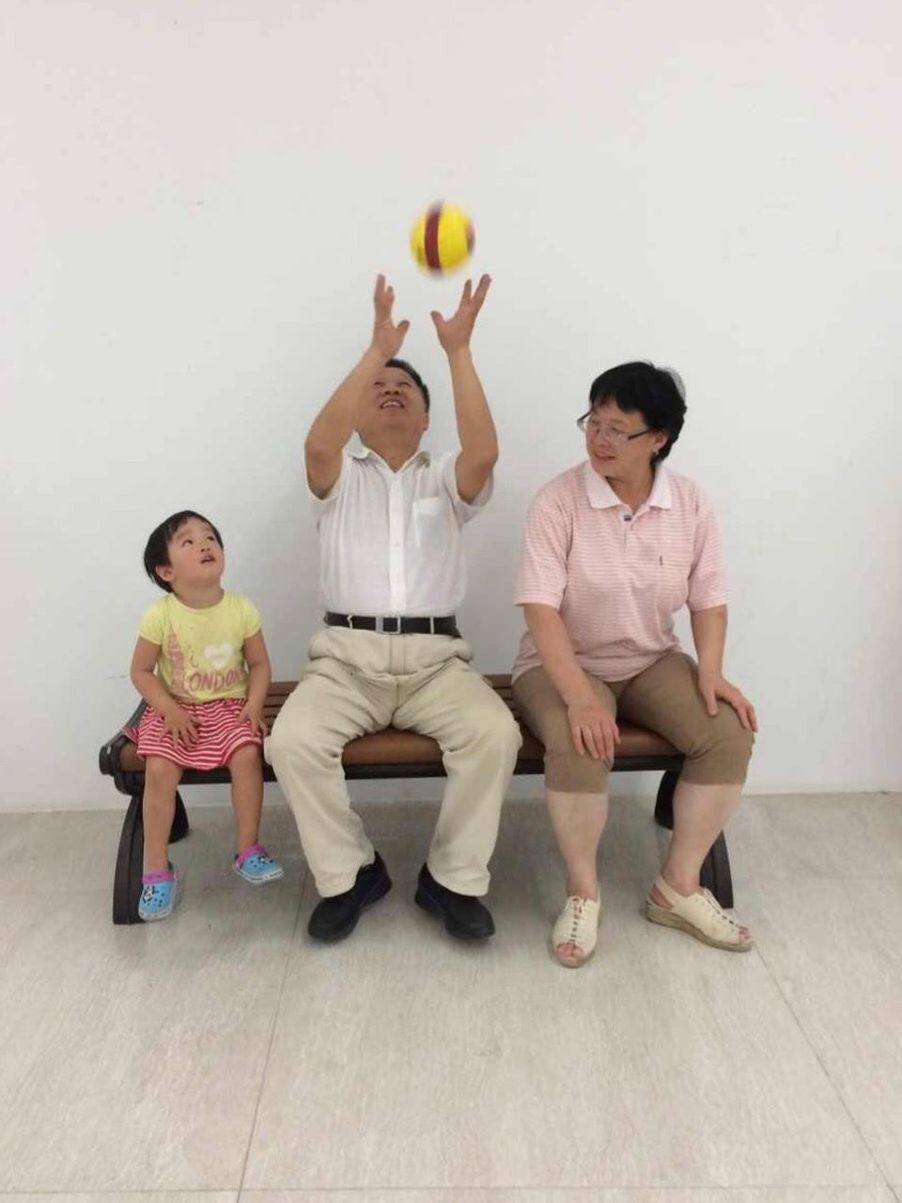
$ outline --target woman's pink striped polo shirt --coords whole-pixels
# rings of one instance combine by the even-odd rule
[[[556,608],[564,620],[579,664],[589,674],[611,682],[631,678],[680,645],[673,628],[673,614],[686,604],[692,612],[726,604],[719,530],[709,501],[693,481],[659,465],[649,498],[634,514],[621,502],[606,479],[586,461],[554,478],[537,494],[530,508],[525,526],[515,604],[539,603]],[[525,632],[513,670],[514,678],[541,663],[532,636]]]

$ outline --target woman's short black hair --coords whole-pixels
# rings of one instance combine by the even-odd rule
[[[685,391],[682,380],[674,370],[657,367],[648,361],[635,361],[619,365],[604,372],[593,381],[589,391],[590,413],[609,401],[615,401],[622,411],[640,413],[646,426],[653,431],[667,434],[668,442],[651,457],[654,464],[666,458],[682,429],[686,412]]]
[[[415,368],[405,360],[398,358],[390,358],[384,366],[397,368],[409,375],[421,392],[424,400],[426,412],[428,413],[430,409],[430,394],[428,388]]]
[[[153,582],[167,592],[172,592],[171,585],[160,577],[156,570],[170,565],[169,544],[183,525],[190,519],[198,519],[210,527],[219,545],[223,547],[222,538],[218,530],[210,520],[195,511],[185,510],[174,513],[156,528],[148,538],[143,557],[145,570]]]

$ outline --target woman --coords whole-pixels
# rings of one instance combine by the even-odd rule
[[[514,693],[524,719],[545,746],[546,794],[550,816],[567,874],[567,901],[552,931],[555,956],[566,967],[581,967],[594,951],[602,911],[595,856],[608,814],[607,778],[619,738],[616,716],[657,731],[686,755],[674,798],[674,832],[664,864],[645,901],[649,920],[682,929],[714,947],[746,952],[751,946],[750,934],[700,887],[700,869],[707,852],[739,802],[757,725],[754,707],[722,674],[727,612],[717,525],[709,501],[691,480],[668,470],[663,464],[682,428],[686,407],[676,375],[638,361],[610,369],[592,382],[589,411],[577,421],[585,435],[588,460],[553,479],[535,497],[527,520],[516,597],[528,624],[513,671]],[[673,613],[688,604],[698,664],[682,652],[673,629]]]

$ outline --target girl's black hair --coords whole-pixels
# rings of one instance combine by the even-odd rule
[[[590,413],[609,401],[615,401],[622,411],[640,413],[646,426],[653,431],[667,434],[668,442],[652,456],[652,463],[660,462],[667,457],[683,426],[686,412],[685,391],[682,381],[677,373],[669,369],[660,368],[647,361],[635,361],[619,365],[604,372],[593,381],[589,393]]]
[[[185,510],[173,514],[157,527],[151,534],[145,547],[143,559],[145,570],[153,582],[167,592],[172,592],[171,585],[160,577],[156,570],[170,565],[168,545],[183,525],[190,519],[197,519],[207,524],[213,532],[219,545],[223,547],[222,537],[214,524],[208,519],[195,511]]]

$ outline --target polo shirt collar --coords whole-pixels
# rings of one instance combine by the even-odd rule
[[[592,508],[599,509],[618,507],[624,504],[616,494],[607,479],[594,470],[591,464],[587,461],[584,466],[584,475],[589,503]],[[651,492],[643,508],[652,508],[669,509],[673,507],[668,469],[661,464],[656,468]]]

